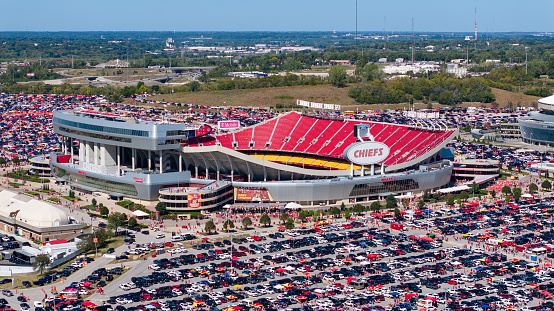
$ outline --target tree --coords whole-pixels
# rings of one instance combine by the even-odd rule
[[[320,213],[319,211],[315,211],[312,217],[312,221],[314,222],[318,221],[319,217],[320,217]]]
[[[454,195],[452,194],[447,194],[445,198],[447,206],[448,205],[454,205],[455,199]]]
[[[94,197],[91,201],[92,205],[96,207],[97,203],[97,201]]]
[[[364,211],[364,207],[360,204],[357,204],[353,206],[353,209],[352,209],[354,213],[360,214]]]
[[[503,186],[501,190],[506,196],[511,194],[512,192],[510,187],[506,185],[507,186]]]
[[[394,210],[395,216],[396,218],[400,218],[401,217],[401,213],[398,207],[397,206]]]
[[[461,200],[466,201],[469,197],[468,193],[466,191],[462,191],[460,194],[460,199],[463,199]]]
[[[513,197],[516,202],[519,201],[520,198],[522,194],[522,189],[518,187],[517,187],[513,189]]]
[[[270,225],[271,224],[271,220],[267,213],[264,213],[260,218],[260,224],[264,225],[266,227]]]
[[[494,198],[496,197],[496,191],[493,189],[490,193],[493,199]]]
[[[229,230],[235,228],[234,222],[232,220],[228,219],[223,223],[223,229],[225,230]]]
[[[387,209],[391,209],[395,208],[395,204],[391,201],[387,201],[386,203],[386,207]]]
[[[340,209],[336,207],[332,207],[329,211],[332,216],[336,217],[341,213]]]
[[[206,222],[204,230],[210,234],[211,234],[213,230],[214,232],[216,229],[216,227],[213,221],[211,220],[210,220]]]
[[[349,219],[351,216],[350,212],[346,211],[348,212],[345,212],[344,217],[345,219]]]
[[[343,203],[345,202],[342,202],[340,207],[341,211],[344,211],[346,208],[345,204]]]
[[[361,74],[363,78],[367,81],[377,80],[381,80],[384,76],[383,72],[377,64],[368,64],[363,67]]]
[[[80,241],[77,245],[78,248],[81,252],[86,253],[96,249],[96,247],[101,248],[107,245],[109,239],[113,236],[113,232],[111,230],[107,230],[100,228],[90,235]],[[97,243],[94,242],[95,237],[97,239]]]
[[[99,211],[102,216],[105,216],[109,214],[109,209],[106,207],[102,205],[101,207],[100,205],[100,209]]]
[[[12,163],[15,165],[19,165],[20,164],[20,160],[19,157],[15,157],[12,159]]]
[[[420,200],[416,203],[418,204],[418,208],[421,209],[425,206],[425,202],[422,200]]]
[[[552,187],[551,183],[547,180],[545,180],[541,185],[542,188],[548,190],[552,188]]]
[[[303,222],[305,222],[307,218],[305,213],[304,211],[300,211],[298,214],[298,219],[302,221]]]
[[[331,84],[337,87],[343,87],[345,84],[347,79],[347,75],[346,70],[343,66],[338,65],[331,67],[331,68],[329,72],[329,80]]]
[[[480,186],[475,182],[473,182],[472,185],[472,189],[473,193],[479,193],[480,189]]]
[[[289,219],[289,215],[285,212],[284,212],[280,215],[279,219],[284,223]]]
[[[1,157],[0,158],[0,165],[2,166],[6,164],[6,162],[5,158]]]
[[[127,220],[127,215],[123,213],[117,212],[112,213],[108,218],[108,223],[110,228],[115,230],[116,233],[118,229],[118,228],[124,225]]]
[[[242,219],[242,223],[245,228],[247,228],[252,225],[252,221],[250,217],[245,217]]]
[[[428,191],[424,191],[423,198],[422,196],[423,201],[428,202],[429,200],[429,195]]]
[[[130,217],[128,221],[128,226],[133,227],[135,227],[138,223],[136,219],[137,218],[131,217]]]
[[[538,192],[538,187],[535,183],[531,183],[529,186],[529,192],[530,194],[534,194],[537,190]]]
[[[380,209],[380,203],[378,201],[374,201],[370,206],[370,210],[376,212],[378,212]]]
[[[389,194],[386,198],[386,202],[389,203],[387,202],[392,202],[392,206],[395,207],[397,205],[397,201],[393,194]]]
[[[144,84],[142,85],[138,88],[138,93],[141,94],[146,93],[147,91],[147,89],[145,85]]]
[[[289,230],[294,228],[295,226],[294,222],[292,218],[289,218],[286,222],[285,227],[286,229],[290,229]]]
[[[158,204],[157,202],[156,208],[155,206],[156,211],[160,213],[160,215],[165,215],[166,213],[166,206],[164,202],[159,202]]]
[[[39,270],[41,275],[42,275],[43,270],[51,263],[50,258],[48,254],[40,254],[35,257],[35,261],[32,264],[33,269],[38,270]]]

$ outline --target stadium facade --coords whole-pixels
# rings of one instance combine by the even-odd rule
[[[214,135],[208,125],[177,123],[137,121],[113,114],[82,110],[55,111],[53,118],[54,131],[64,138],[62,153],[51,154],[51,168],[57,181],[69,183],[72,187],[85,191],[101,191],[113,196],[165,202],[169,210],[181,211],[218,208],[231,202],[295,202],[305,205],[331,204],[346,200],[353,202],[371,200],[391,194],[404,194],[439,188],[449,183],[453,166],[451,162],[440,157],[440,152],[450,140],[458,134],[457,130],[412,126],[305,115],[292,111],[256,125]],[[363,147],[362,140],[385,146],[387,153],[377,162],[358,162],[352,159],[348,151]],[[372,150],[365,148],[351,154],[371,156]],[[362,136],[354,136],[354,128],[366,130]]]
[[[522,140],[527,143],[537,145],[544,145],[552,147],[554,146],[554,95],[549,97],[543,98],[538,101],[538,107],[542,109],[542,111],[537,111],[531,112],[528,116],[520,118],[518,121],[520,129]]]

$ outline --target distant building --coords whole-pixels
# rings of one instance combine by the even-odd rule
[[[49,161],[49,156],[47,155],[39,155],[37,156],[29,159],[30,167],[29,173],[32,174],[37,174],[42,177],[51,177],[51,171]]]
[[[458,162],[454,162],[453,176],[457,179],[471,180],[475,178],[488,176],[492,176],[496,177],[500,175],[500,163],[498,160],[480,159],[467,159]]]
[[[31,240],[38,240],[42,242],[47,242],[51,240],[64,239],[70,239],[80,234],[80,230],[85,226],[78,223],[63,210],[51,204],[44,201],[38,200],[30,196],[6,190],[0,191],[0,230],[13,234],[23,236]]]
[[[381,63],[386,63],[387,62],[387,58],[379,58],[378,62]]]
[[[404,62],[404,58],[396,58],[395,61],[397,63],[403,63]]]
[[[500,126],[500,134],[502,138],[513,139],[521,139],[521,132],[519,127],[519,123],[501,123]]]

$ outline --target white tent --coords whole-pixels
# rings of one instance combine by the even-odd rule
[[[285,209],[301,209],[302,207],[301,205],[296,203],[291,202],[285,205]]]
[[[139,210],[136,210],[132,212],[133,216],[138,217],[136,218],[143,217],[149,217],[149,214]]]
[[[471,189],[469,187],[465,185],[460,185],[462,186],[459,186],[447,188],[437,190],[437,192],[442,194],[446,193],[457,192]]]

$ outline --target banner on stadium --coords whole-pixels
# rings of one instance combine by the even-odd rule
[[[360,165],[366,165],[378,163],[385,160],[388,156],[390,152],[390,148],[386,145],[380,142],[361,142],[353,145],[347,149],[345,151],[346,158],[351,162]]]
[[[440,117],[440,113],[437,111],[423,111],[419,110],[413,111],[415,110],[411,110],[409,111],[404,111],[403,114],[405,117],[423,119],[437,119]]]
[[[297,105],[307,107],[314,108],[331,110],[335,110],[340,111],[341,107],[340,105],[331,104],[317,103],[301,100],[298,99],[297,101]]]
[[[234,199],[237,201],[262,202],[272,202],[273,199],[269,191],[265,188],[234,188]]]
[[[218,128],[221,130],[237,129],[240,128],[240,121],[236,120],[227,120],[223,121],[218,121]]]
[[[188,194],[187,197],[188,208],[200,208],[201,206],[201,194],[199,193],[190,193],[192,194]]]

